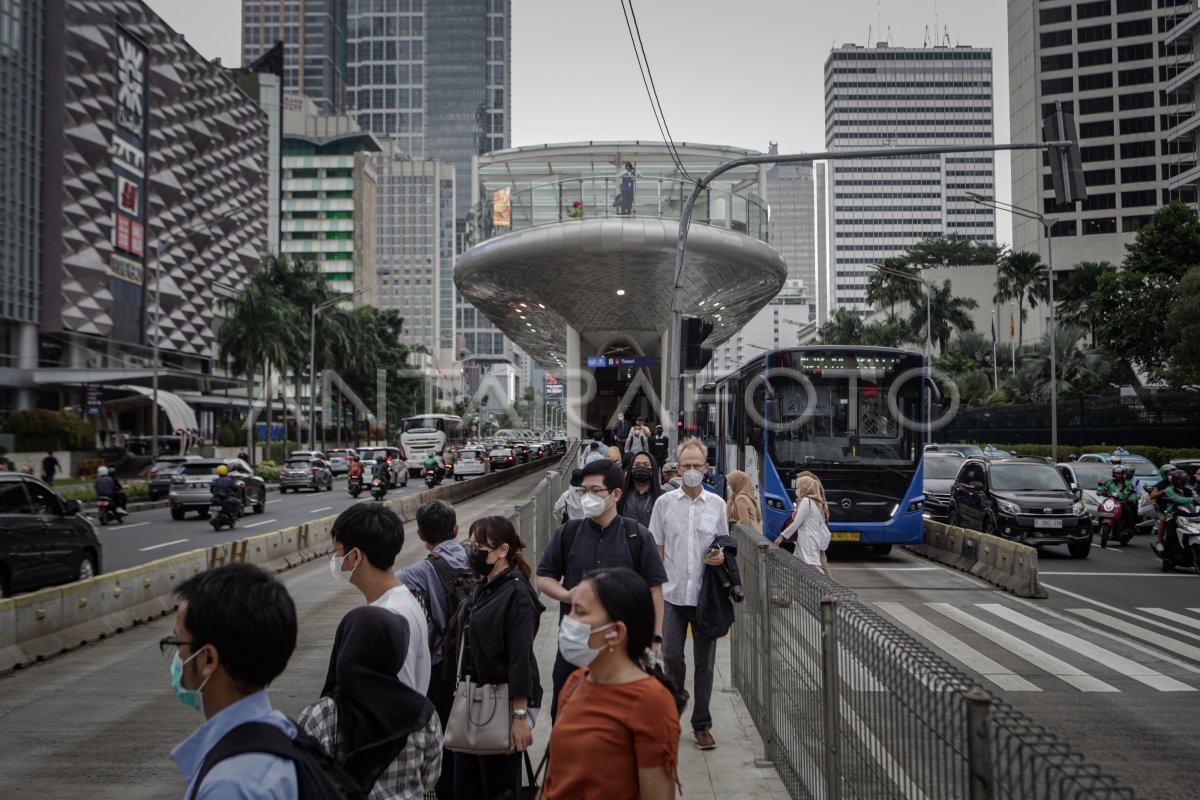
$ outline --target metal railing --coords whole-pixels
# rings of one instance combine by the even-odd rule
[[[578,464],[579,443],[575,441],[569,444],[565,453],[554,468],[549,470],[525,501],[517,505],[505,516],[512,521],[526,547],[525,558],[530,565],[538,564],[551,535],[558,525],[553,516],[553,507],[569,480],[569,473]]]
[[[630,205],[622,205],[621,178],[616,176],[567,179],[511,190],[508,201],[510,209],[508,225],[495,225],[492,193],[473,212],[470,239],[472,245],[511,232],[543,225],[601,218],[679,220],[684,203],[695,184],[672,178],[638,177]],[[768,207],[766,202],[747,189],[707,188],[695,205],[691,221],[740,232],[765,242],[768,238]]]
[[[732,677],[764,741],[765,759],[774,765],[792,797],[834,800],[844,798],[999,799],[1026,800],[1030,798],[1132,799],[1135,795],[1051,734],[993,695],[819,571],[766,544],[755,532],[739,527],[734,531],[742,556],[739,561],[746,597],[737,607],[732,636]]]

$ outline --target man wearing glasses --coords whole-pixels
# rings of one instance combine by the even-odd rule
[[[183,706],[202,713],[207,720],[171,752],[173,758],[189,785],[186,797],[207,800],[227,798],[296,798],[299,793],[294,762],[262,752],[242,752],[216,762],[206,774],[201,774],[209,753],[219,747],[224,736],[245,723],[266,723],[294,740],[298,730],[286,716],[273,708],[264,689],[283,672],[298,640],[295,607],[285,587],[265,571],[249,564],[234,564],[199,573],[180,585],[177,594],[181,601],[175,616],[173,634],[159,641],[160,651],[170,664],[171,687]]]
[[[649,526],[669,578],[664,586],[663,656],[667,673],[680,691],[684,690],[686,679],[685,645],[689,625],[692,633],[695,668],[693,708],[691,722],[697,747],[702,750],[713,750],[716,745],[711,729],[710,699],[713,685],[716,648],[716,640],[705,635],[697,626],[697,609],[705,566],[719,566],[725,562],[724,552],[712,547],[717,536],[728,536],[727,507],[723,497],[702,488],[707,465],[707,447],[699,439],[691,438],[681,443],[678,450],[678,468],[683,477],[681,487],[663,495],[656,501]]]
[[[650,531],[634,520],[622,517],[616,512],[625,474],[617,463],[605,459],[591,462],[582,468],[580,485],[576,490],[587,519],[570,520],[556,530],[550,539],[536,571],[536,584],[539,591],[560,603],[560,619],[570,612],[572,591],[590,571],[603,568],[627,567],[640,574],[650,587],[655,609],[654,649],[658,650],[662,642],[663,608],[662,586],[668,578]],[[553,670],[552,719],[556,717],[558,696],[565,681],[576,668],[558,653]]]

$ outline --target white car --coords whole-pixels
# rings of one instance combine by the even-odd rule
[[[457,482],[472,476],[486,475],[490,473],[491,469],[489,454],[481,449],[465,448],[459,451],[454,462],[454,477]]]

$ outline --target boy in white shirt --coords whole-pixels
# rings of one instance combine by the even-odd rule
[[[335,578],[351,584],[361,592],[369,604],[385,608],[407,621],[410,633],[408,654],[398,675],[401,682],[421,694],[427,693],[431,671],[428,624],[425,613],[416,597],[394,574],[393,565],[402,547],[404,538],[403,524],[397,515],[383,504],[359,503],[348,508],[337,517],[331,531],[335,551],[330,561],[330,569]]]

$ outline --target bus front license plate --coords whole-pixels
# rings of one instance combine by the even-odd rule
[[[859,542],[861,539],[861,533],[857,532],[836,531],[831,533],[831,541],[838,542]]]

